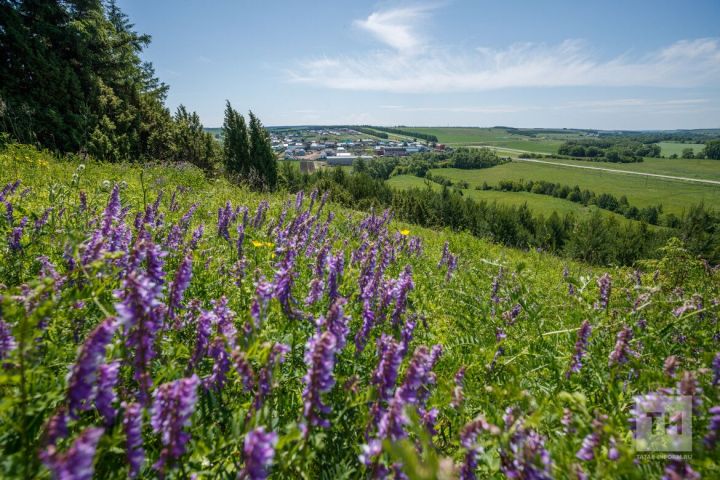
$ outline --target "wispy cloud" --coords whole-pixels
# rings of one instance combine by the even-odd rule
[[[418,33],[417,28],[428,12],[436,7],[428,5],[416,5],[405,7],[373,12],[367,18],[353,21],[355,26],[370,33],[374,37],[388,46],[400,52],[411,53],[423,46],[425,39]]]
[[[613,86],[688,87],[720,84],[720,38],[709,38],[682,40],[650,53],[635,55],[627,53],[608,59],[600,59],[584,41],[572,39],[553,45],[538,43],[513,44],[503,48],[480,47],[466,51],[434,46],[420,34],[418,27],[432,6],[412,6],[373,12],[367,18],[354,21],[355,25],[382,42],[386,47],[378,51],[344,56],[306,59],[295,68],[287,72],[289,81],[335,89],[413,93],[476,91],[521,87]]]

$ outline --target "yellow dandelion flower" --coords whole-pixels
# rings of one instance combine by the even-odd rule
[[[265,242],[265,246],[270,248],[274,247],[274,243],[270,242]]]
[[[260,247],[264,246],[264,242],[256,241],[257,240],[252,240],[251,242],[254,247]]]
[[[405,236],[409,235],[410,231],[407,229],[403,229],[402,231],[401,229],[399,233],[404,236]]]

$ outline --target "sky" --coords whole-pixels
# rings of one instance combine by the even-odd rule
[[[170,86],[167,104],[173,110],[181,103],[198,113],[206,127],[221,126],[226,98],[239,111],[253,110],[266,125],[351,124],[426,126],[493,126],[616,129],[720,128],[720,0],[606,0],[599,2],[568,0],[446,0],[442,1],[254,0],[117,0],[138,32],[152,35],[152,43],[143,53],[143,59],[152,62],[160,79]]]

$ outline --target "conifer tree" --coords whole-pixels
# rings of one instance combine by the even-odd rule
[[[232,174],[241,175],[247,175],[251,172],[252,168],[250,153],[250,148],[247,129],[244,118],[239,112],[233,109],[229,101],[226,101],[225,117],[223,125],[224,140],[223,153],[223,161],[227,172]]]
[[[250,145],[253,164],[265,183],[271,189],[275,189],[277,182],[277,161],[271,145],[269,135],[258,118],[250,110],[249,114],[250,122]]]

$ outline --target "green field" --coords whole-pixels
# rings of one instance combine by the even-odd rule
[[[659,142],[658,144],[661,149],[661,154],[664,156],[669,156],[673,154],[680,156],[683,150],[687,148],[692,148],[695,154],[696,153],[703,150],[705,146],[704,144],[687,143],[671,142]]]
[[[702,202],[711,207],[720,204],[720,188],[717,186],[693,184],[686,182],[647,177],[646,178],[609,172],[595,171],[551,165],[517,162],[512,162],[491,168],[478,170],[444,169],[432,169],[431,173],[446,177],[453,181],[467,181],[473,188],[486,182],[490,185],[495,185],[502,180],[542,180],[564,184],[571,186],[578,185],[582,189],[588,189],[598,194],[609,193],[619,197],[625,194],[630,204],[639,207],[662,204],[666,213],[680,214],[692,205]]]
[[[490,190],[476,190],[471,188],[462,190],[463,195],[478,201],[483,201],[514,206],[520,206],[527,203],[531,210],[547,217],[556,211],[560,216],[571,213],[579,217],[589,216],[598,207],[592,206],[587,206],[577,203],[544,195],[535,194],[527,192],[505,192]],[[411,175],[398,175],[390,178],[387,182],[391,186],[402,189],[417,188],[425,188],[429,184],[434,190],[442,190],[442,185]],[[600,209],[603,214],[614,217],[623,222],[631,221],[621,215]]]
[[[566,138],[560,138],[557,134],[532,136],[514,134],[503,128],[455,127],[412,127],[413,131],[434,135],[438,137],[439,142],[455,146],[486,145],[484,146],[502,147],[541,153],[556,153],[558,148]],[[577,138],[577,134],[569,136],[568,138]]]
[[[559,159],[545,159],[550,162],[561,163],[571,165],[586,166],[628,171],[666,175],[701,179],[716,180],[720,180],[720,161],[716,160],[700,159],[679,159],[657,158],[645,158],[643,162],[637,163],[625,163],[591,162],[579,160]],[[499,153],[503,155],[507,153],[499,151]]]

